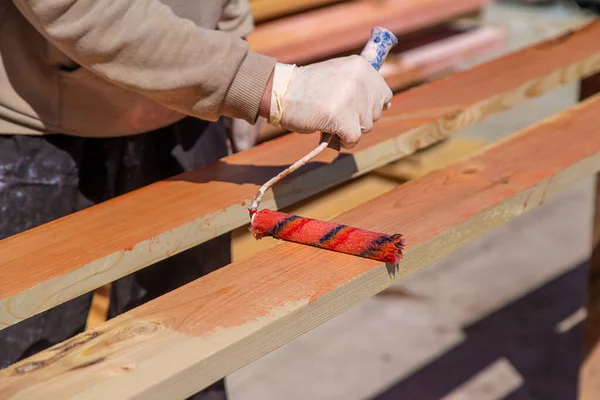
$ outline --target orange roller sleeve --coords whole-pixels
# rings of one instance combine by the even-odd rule
[[[252,213],[252,221],[250,230],[254,235],[258,239],[268,236],[283,240],[344,253],[388,263],[398,263],[402,256],[404,240],[401,234],[388,235],[360,229],[344,225],[297,216],[270,210],[260,210]]]

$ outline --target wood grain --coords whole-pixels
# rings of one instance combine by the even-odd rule
[[[226,158],[205,168],[160,182],[6,239],[0,242],[0,328],[8,326],[172,255],[248,223],[247,209],[259,186],[316,145],[317,136],[291,134]],[[600,48],[595,44],[600,31],[600,23],[594,22],[582,30],[559,37],[441,80],[396,95],[392,107],[354,149],[339,153],[327,149],[314,161],[266,194],[261,207],[274,209],[284,207],[410,154],[435,142],[492,114],[506,110],[530,98],[538,96],[556,87],[600,71]]]
[[[387,233],[402,232],[408,241],[405,257],[398,266],[387,266],[375,261],[291,243],[284,243],[227,266],[85,333],[1,371],[0,376],[0,399],[125,399],[182,399],[327,320],[495,228],[540,205],[578,180],[600,170],[600,135],[596,134],[600,121],[600,97],[596,97],[493,145],[471,158],[408,183],[335,218],[336,222]]]
[[[255,22],[262,22],[269,19],[280,17],[302,11],[335,3],[338,3],[344,0],[284,0],[251,0],[250,4]]]
[[[303,64],[346,51],[362,47],[367,41],[374,26],[382,26],[399,35],[444,22],[490,4],[492,0],[427,0],[413,1],[391,0],[379,0],[377,1],[358,1],[346,2],[317,10],[260,24],[247,38],[252,50],[267,55],[277,58],[279,62]]]

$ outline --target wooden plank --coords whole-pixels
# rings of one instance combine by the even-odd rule
[[[0,241],[0,328],[8,326],[172,255],[248,223],[247,209],[261,184],[314,147],[318,138],[314,135],[291,134],[226,158],[205,168],[145,187],[139,190]],[[392,107],[353,150],[340,152],[325,151],[311,163],[264,196],[262,206],[271,209],[284,207],[415,152],[492,114],[506,110],[527,99],[538,96],[556,87],[600,71],[600,48],[595,44],[600,31],[600,22],[594,22],[582,30],[559,37],[441,80],[396,95]]]
[[[461,138],[451,138],[416,153],[384,166],[372,172],[371,174],[378,175],[402,183],[419,178],[430,172],[440,169],[457,162],[485,146],[485,142],[481,140]]]
[[[380,0],[378,1],[352,1],[305,13],[260,24],[247,38],[252,50],[277,58],[279,62],[302,64],[360,47],[364,44],[374,26],[382,26],[399,35],[434,25],[488,5],[492,0],[422,0],[418,1]]]
[[[412,181],[336,218],[337,222],[388,233],[402,232],[407,240],[406,255],[398,266],[388,266],[376,261],[290,243],[284,243],[227,266],[85,333],[0,371],[0,398],[7,399],[25,398],[29,400],[50,398],[93,399],[115,398],[182,399],[327,320],[495,228],[542,204],[577,180],[600,170],[600,136],[596,133],[600,120],[600,97],[596,97],[489,147],[472,158]]]
[[[86,322],[86,329],[92,328],[106,321],[110,302],[110,295],[112,287],[111,284],[108,284],[103,286],[96,290],[93,296],[92,301]]]
[[[600,398],[600,175],[596,175],[596,191],[594,201],[594,218],[592,222],[592,250],[590,258],[586,291],[586,317],[583,332],[583,358],[580,370],[579,395],[580,400],[595,400]],[[584,100],[594,95],[600,91],[600,73],[582,80],[580,87],[580,100]]]
[[[251,0],[250,4],[255,22],[259,23],[267,20],[314,8],[320,7],[343,1],[343,0],[272,0]]]
[[[483,53],[496,51],[502,49],[506,44],[507,36],[503,29],[491,27],[481,27],[447,38],[423,45],[417,48],[408,50],[399,54],[393,54],[388,57],[388,62],[384,63],[380,71],[391,88],[395,91],[413,84],[424,81],[433,76],[438,75],[453,69],[472,58],[482,55]]]

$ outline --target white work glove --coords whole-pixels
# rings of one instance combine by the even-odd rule
[[[316,131],[338,135],[344,148],[353,148],[363,134],[369,132],[380,117],[384,108],[389,107],[393,94],[382,76],[362,56],[354,55],[346,57],[337,58],[303,67],[298,67],[294,65],[277,63],[274,71],[270,110],[269,123],[297,133],[312,133]]]

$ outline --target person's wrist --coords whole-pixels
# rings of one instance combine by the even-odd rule
[[[273,75],[272,73],[268,81],[260,102],[258,115],[268,120],[270,116],[271,100],[272,91],[273,85]]]

